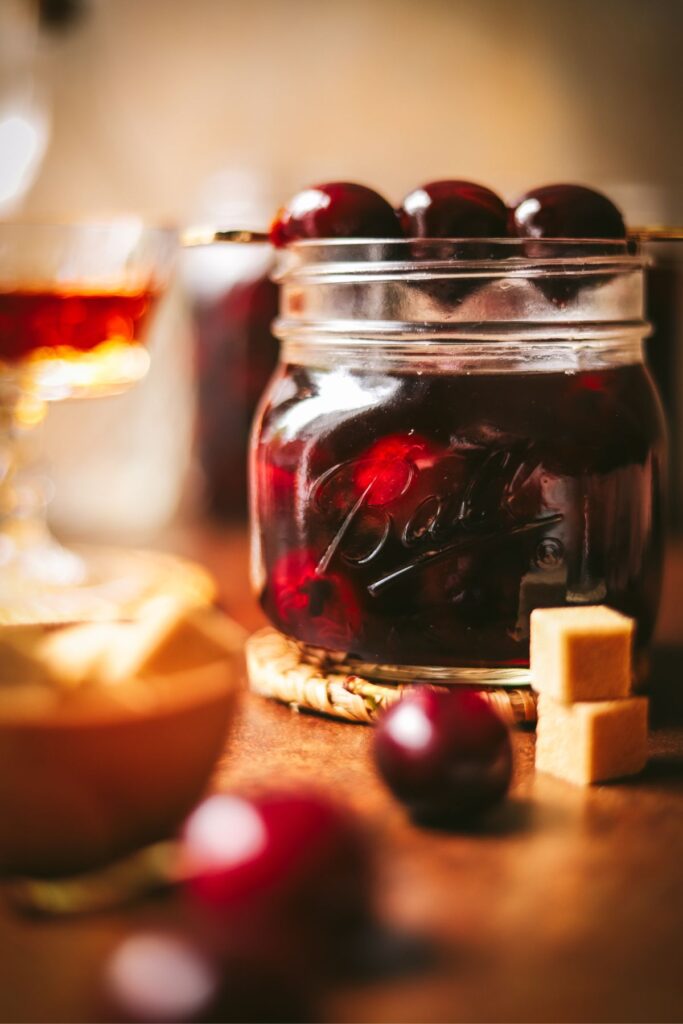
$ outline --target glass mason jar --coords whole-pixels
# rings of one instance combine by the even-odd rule
[[[256,416],[251,451],[252,581],[268,619],[313,658],[326,650],[349,671],[379,679],[519,685],[528,681],[529,617],[534,607],[606,603],[637,619],[637,650],[645,653],[656,619],[662,562],[662,488],[665,463],[665,431],[660,403],[644,359],[643,262],[623,242],[508,240],[331,241],[296,243],[282,256],[280,314],[275,330],[282,342],[281,360]]]

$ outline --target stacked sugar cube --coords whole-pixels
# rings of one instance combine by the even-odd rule
[[[647,698],[632,696],[632,653],[634,621],[605,606],[536,609],[532,612],[530,661],[532,686],[538,694],[538,716],[536,754],[537,769],[583,785],[639,773],[647,762]]]

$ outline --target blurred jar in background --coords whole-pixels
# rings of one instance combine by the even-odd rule
[[[669,466],[668,507],[670,528],[677,533],[683,533],[683,242],[651,242],[643,248],[649,263],[646,273],[647,316],[652,326],[652,334],[647,343],[647,360],[658,387],[666,415],[669,433]],[[670,188],[655,184],[611,182],[604,189],[622,207],[629,225],[680,225],[683,221],[683,215],[678,194]]]
[[[277,313],[277,289],[269,277],[274,260],[270,245],[219,244],[186,251],[184,258],[184,277],[190,300],[195,330],[197,405],[196,435],[197,451],[204,478],[204,508],[208,515],[221,520],[243,520],[247,513],[247,450],[250,427],[255,408],[276,364],[278,348],[269,328]],[[216,176],[207,184],[198,220],[227,228],[240,227],[263,230],[276,207],[261,179],[251,173],[232,170]]]
[[[677,533],[683,530],[683,298],[683,242],[661,243],[647,245],[646,252],[651,262],[647,272],[647,316],[653,326],[653,333],[648,345],[649,363],[658,385],[667,416],[670,435],[670,510],[671,524]]]

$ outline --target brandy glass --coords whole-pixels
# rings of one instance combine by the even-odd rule
[[[37,472],[40,431],[50,402],[115,394],[144,377],[150,361],[144,342],[155,308],[167,285],[178,241],[174,231],[150,227],[133,218],[106,223],[60,224],[0,223],[0,623],[38,618],[59,620],[86,617],[112,570],[88,564],[88,559],[62,546],[51,534],[45,520],[50,486],[43,467]]]

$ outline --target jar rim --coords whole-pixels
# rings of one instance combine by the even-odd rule
[[[590,270],[609,267],[612,273],[639,270],[646,264],[637,241],[628,239],[492,238],[334,239],[304,239],[293,243],[280,252],[274,275],[275,280],[282,281],[294,276],[399,273],[446,271],[455,274],[474,271],[508,273],[538,271],[561,264],[571,274],[583,268]]]
[[[560,236],[555,237],[467,236],[452,236],[444,237],[427,236],[423,237],[404,237],[400,238],[376,237],[302,238],[289,243],[286,248],[291,250],[315,247],[326,248],[337,245],[351,248],[380,244],[403,246],[419,245],[436,246],[443,244],[472,245],[492,243],[510,247],[518,247],[532,244],[544,247],[564,246],[571,247],[600,247],[614,251],[626,251],[631,243],[630,239],[593,237],[589,238],[564,237]]]
[[[275,325],[279,337],[340,337],[340,333],[387,339],[449,337],[455,341],[481,337],[481,331],[498,334],[527,332],[531,338],[540,330],[547,337],[575,337],[638,328],[645,333],[643,281],[644,260],[628,240],[570,239],[506,239],[336,239],[299,241],[281,252],[274,279],[280,283],[280,316]]]

